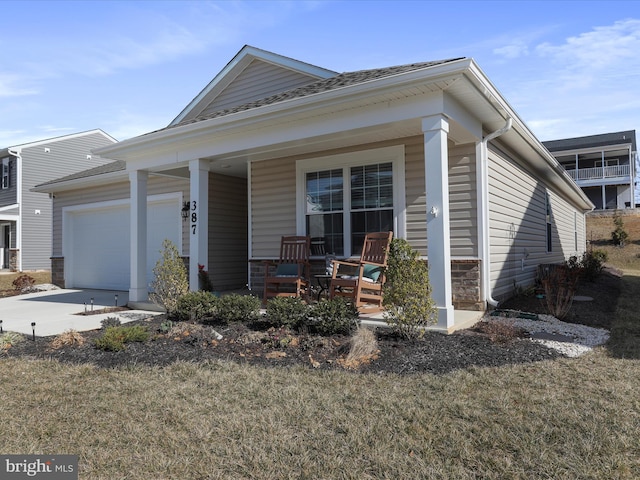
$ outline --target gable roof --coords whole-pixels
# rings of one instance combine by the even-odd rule
[[[464,59],[464,57],[426,62],[408,64],[382,68],[363,70],[338,74],[328,78],[316,81],[307,85],[283,92],[278,93],[252,102],[236,106],[232,108],[217,111],[178,122],[173,122],[168,127],[149,133],[154,133],[174,127],[181,126],[265,106],[329,91],[391,76],[431,67]]]
[[[546,148],[551,152],[600,147],[612,145],[632,144],[632,151],[637,151],[635,130],[624,131],[602,134],[548,141],[543,142]]]
[[[236,55],[214,78],[182,111],[168,126],[173,126],[192,119],[203,111],[225,92],[233,82],[237,82],[250,66],[260,62],[272,65],[280,69],[295,73],[295,80],[289,80],[298,85],[334,76],[336,72],[247,45],[245,45]],[[276,85],[272,86],[262,84],[259,90],[252,92],[243,92],[244,95],[249,95],[248,100],[254,100],[283,90]]]
[[[0,150],[0,156],[4,156],[10,154],[9,150],[14,151],[20,151],[24,149],[57,142],[71,139],[94,134],[100,134],[113,143],[117,143],[117,140],[99,128],[87,131],[74,133],[57,137],[53,137],[46,139],[39,140],[22,144],[13,145]]]

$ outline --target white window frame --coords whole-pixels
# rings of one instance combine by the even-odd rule
[[[329,170],[340,168],[343,170],[344,186],[343,192],[344,198],[343,219],[344,253],[345,258],[351,257],[351,192],[350,171],[351,167],[375,164],[392,163],[393,185],[393,224],[394,238],[406,238],[405,161],[404,145],[394,146],[300,160],[296,162],[296,227],[298,235],[306,235],[306,173]]]

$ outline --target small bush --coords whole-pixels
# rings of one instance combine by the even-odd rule
[[[55,337],[50,344],[50,348],[55,350],[67,346],[79,346],[84,344],[85,340],[81,333],[75,330],[70,329]]]
[[[30,290],[35,284],[35,279],[27,274],[23,274],[15,278],[12,283],[15,289],[16,290],[22,292]]]
[[[218,298],[217,305],[216,319],[224,323],[235,322],[243,322],[250,323],[255,321],[259,318],[261,303],[260,299],[251,295],[230,294]]]
[[[116,326],[108,327],[102,336],[95,340],[95,346],[99,349],[107,351],[120,351],[124,349],[126,343],[135,342],[143,342],[149,339],[149,333],[146,327],[139,325],[135,325],[133,326]]]
[[[424,334],[424,327],[436,322],[436,312],[435,305],[431,297],[431,289],[427,265],[420,258],[419,252],[413,249],[406,240],[395,238],[391,244],[387,272],[384,301],[385,309],[385,319],[398,333],[407,338],[421,338]]]
[[[583,270],[583,274],[585,278],[591,281],[596,279],[598,275],[602,272],[604,265],[608,259],[607,252],[602,250],[594,250],[585,252],[581,262]]]
[[[581,268],[575,266],[575,262],[570,261],[560,265],[540,265],[538,269],[538,278],[544,289],[545,293],[545,301],[547,312],[551,315],[561,320],[567,316],[573,303],[573,299],[577,290],[578,281],[581,274]]]
[[[8,350],[11,346],[23,341],[24,341],[25,337],[19,333],[13,332],[4,332],[0,337],[0,351],[4,351]]]
[[[173,312],[172,317],[180,321],[196,321],[204,323],[208,320],[210,321],[214,316],[217,308],[218,298],[210,292],[206,291],[195,291],[187,293],[179,298],[177,302],[175,311]]]
[[[622,217],[619,212],[616,211],[613,218],[614,227],[615,227],[614,231],[611,233],[613,244],[617,246],[623,247],[629,235],[624,228],[624,223]]]
[[[483,321],[474,326],[473,330],[486,334],[493,343],[505,344],[509,343],[518,338],[526,337],[526,332],[523,328],[516,327],[513,321]]]
[[[189,288],[187,272],[186,268],[176,246],[169,240],[165,239],[163,242],[163,247],[161,251],[161,256],[153,270],[154,276],[151,286],[153,291],[150,295],[150,299],[154,302],[164,307],[167,313],[171,314],[175,311],[177,304],[179,298],[187,293]]]
[[[320,335],[349,334],[357,327],[359,316],[358,311],[354,304],[347,299],[342,297],[337,297],[331,300],[323,300],[311,307],[309,314],[310,328]]]
[[[212,283],[208,273],[205,269],[205,266],[201,264],[198,264],[198,276],[200,285],[199,286],[200,289],[207,292],[213,292],[213,283]]]
[[[104,329],[111,327],[119,326],[121,325],[121,321],[116,317],[107,317],[101,321],[101,327]]]
[[[267,320],[271,324],[277,327],[286,327],[294,329],[298,329],[305,324],[309,315],[310,308],[298,297],[276,297],[269,300],[266,307]]]

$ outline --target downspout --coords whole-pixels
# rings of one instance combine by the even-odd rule
[[[489,216],[489,183],[488,160],[488,142],[504,134],[512,128],[512,118],[508,117],[504,126],[498,130],[491,133],[482,139],[480,150],[480,179],[479,184],[480,190],[479,195],[481,204],[479,224],[480,226],[480,258],[482,270],[483,297],[489,306],[496,307],[499,302],[492,298],[492,294],[490,290],[490,277],[491,273],[490,264],[490,239]]]
[[[8,148],[7,150],[10,155],[16,157],[16,199],[18,206],[18,216],[16,222],[16,248],[18,257],[17,268],[17,272],[22,272],[22,213],[23,209],[22,194],[22,164],[21,149],[15,150]]]

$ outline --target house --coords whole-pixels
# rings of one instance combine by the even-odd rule
[[[115,160],[106,173],[99,168],[38,186],[37,190],[54,194],[53,280],[68,287],[103,287],[128,289],[131,303],[147,300],[150,274],[162,238],[171,238],[188,261],[191,289],[198,289],[198,264],[206,265],[217,291],[247,285],[260,292],[263,259],[277,257],[282,234],[306,234],[323,239],[326,251],[341,257],[355,256],[365,232],[392,229],[396,237],[405,238],[428,260],[439,329],[447,331],[457,328],[456,309],[482,310],[513,294],[514,288],[533,283],[537,264],[558,262],[585,250],[585,215],[594,205],[528,128],[471,57],[372,69],[341,74],[246,45],[166,128],[95,150],[98,155]],[[318,268],[324,268],[324,257],[318,257]]]
[[[112,144],[117,141],[101,130],[92,130],[8,147],[0,150],[1,175],[0,188],[0,269],[8,269],[15,271],[49,269],[51,265],[50,261],[52,237],[52,202],[49,194],[30,191],[36,185],[68,174],[86,169],[107,162],[91,153],[92,149]]]
[[[625,131],[542,142],[582,189],[597,209],[619,209],[635,207],[635,195],[637,152],[635,130]]]

